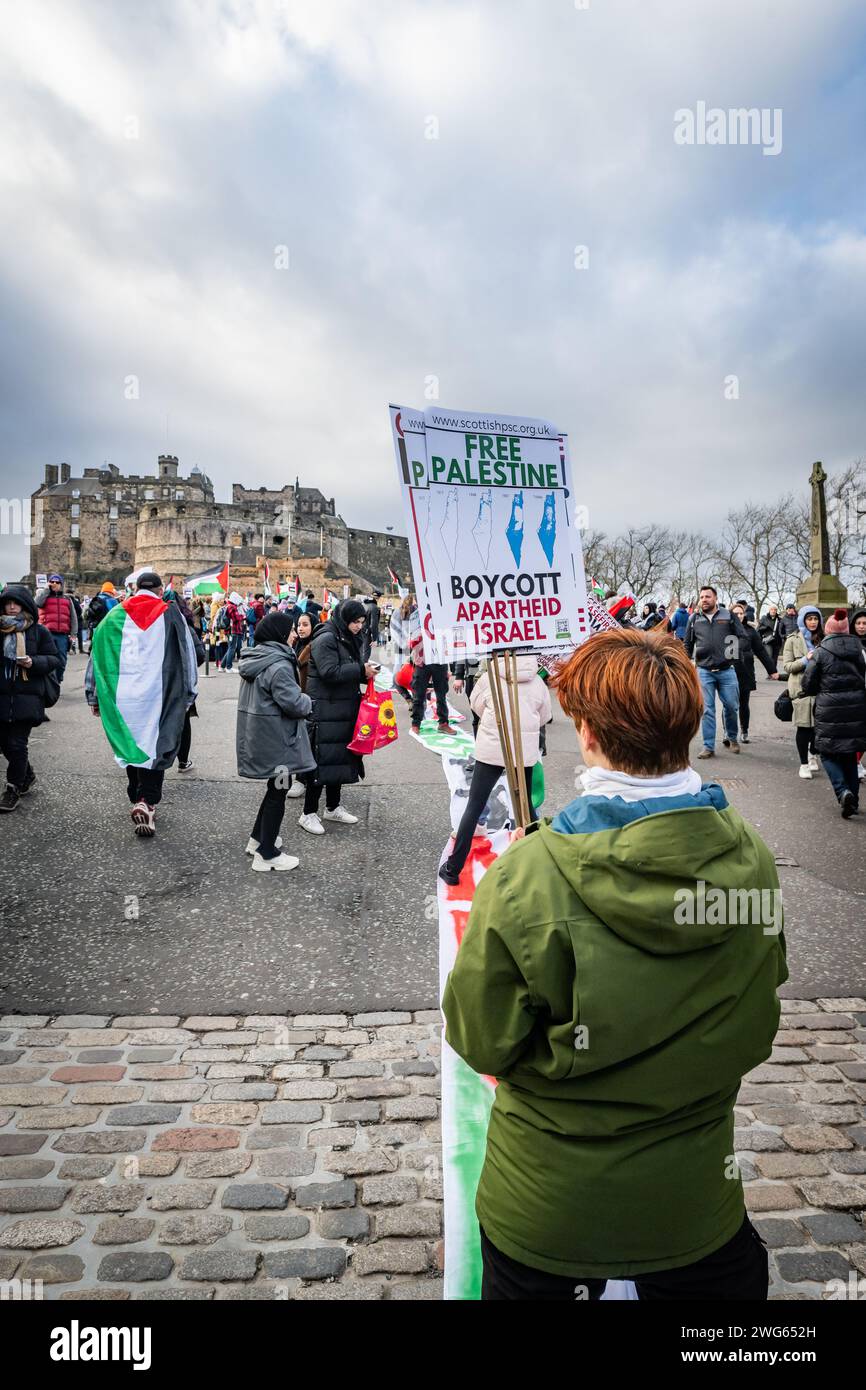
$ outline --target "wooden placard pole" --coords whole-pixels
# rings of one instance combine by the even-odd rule
[[[489,670],[491,694],[499,732],[507,781],[515,820],[520,827],[525,828],[530,822],[529,804],[526,792],[516,676],[516,664],[513,652],[507,651],[503,654],[504,676],[500,671],[498,654],[492,653],[489,659]]]

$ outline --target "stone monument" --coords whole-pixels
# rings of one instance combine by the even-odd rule
[[[796,598],[798,608],[810,604],[818,607],[826,619],[836,608],[848,607],[848,590],[830,570],[830,557],[825,494],[824,488],[827,476],[821,462],[815,462],[810,477],[812,493],[811,506],[811,534],[810,541],[811,573],[798,588]]]

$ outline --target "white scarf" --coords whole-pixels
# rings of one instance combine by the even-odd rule
[[[658,797],[669,797],[698,794],[703,784],[700,775],[690,767],[663,776],[637,777],[620,771],[594,766],[582,773],[579,779],[583,787],[583,795],[592,795],[610,798],[619,797],[628,802],[635,802]]]

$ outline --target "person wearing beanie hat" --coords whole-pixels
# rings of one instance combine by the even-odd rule
[[[289,871],[298,867],[298,858],[282,852],[281,828],[293,775],[314,773],[316,762],[309,741],[307,721],[313,703],[299,686],[297,659],[289,643],[293,623],[287,615],[274,611],[257,624],[253,646],[244,648],[239,657],[240,690],[238,699],[236,741],[238,773],[242,777],[268,782],[246,849],[253,859],[252,868],[256,872]]]
[[[70,649],[74,647],[79,627],[76,607],[70,598],[65,594],[63,576],[55,573],[48,576],[48,588],[39,591],[36,596],[36,604],[39,611],[39,620],[52,635],[61,664],[55,674],[62,684]]]
[[[341,786],[356,782],[364,776],[363,758],[347,748],[353,737],[361,699],[361,683],[373,678],[376,668],[363,658],[363,630],[367,614],[361,602],[349,599],[340,602],[312,640],[307,679],[307,693],[312,699],[310,726],[316,766],[314,775],[307,780],[304,808],[299,820],[300,827],[313,835],[326,833],[322,819],[346,825],[356,824],[358,820],[341,805]],[[326,809],[321,820],[318,813],[323,786],[326,791]]]
[[[809,662],[803,676],[802,692],[815,698],[815,743],[845,820],[859,811],[859,782],[857,768],[857,754],[866,750],[866,657],[860,637],[850,634],[847,612],[839,607],[826,621],[825,636],[817,653]]]

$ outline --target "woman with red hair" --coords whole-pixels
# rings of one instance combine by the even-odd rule
[[[640,1299],[766,1299],[768,1284],[766,1249],[748,1220],[733,1144],[733,1109],[742,1077],[769,1056],[780,1015],[776,989],[787,977],[774,856],[713,783],[704,785],[689,764],[689,745],[700,724],[704,706],[698,676],[676,638],[633,630],[613,630],[591,636],[555,679],[560,703],[575,725],[583,756],[582,795],[507,850],[482,878],[443,1001],[449,1043],[477,1071],[498,1078],[476,1206],[481,1228],[484,1299],[598,1300],[608,1278],[634,1279]]]

